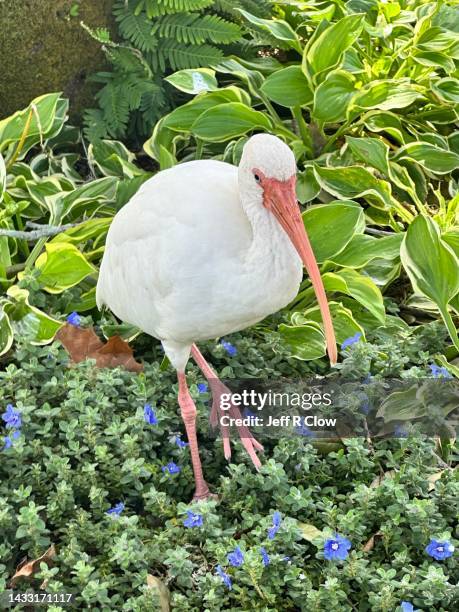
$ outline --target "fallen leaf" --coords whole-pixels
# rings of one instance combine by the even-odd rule
[[[105,343],[98,337],[93,328],[83,329],[73,325],[66,324],[57,332],[56,337],[63,345],[69,354],[72,362],[78,363],[87,359],[94,359],[98,368],[113,368],[121,366],[129,371],[138,372],[143,371],[143,365],[135,360],[133,355],[133,351],[129,344],[118,336],[113,336]]]
[[[170,594],[169,590],[163,582],[158,578],[148,573],[147,578],[147,587],[156,591],[159,598],[160,608],[161,612],[170,612]]]
[[[40,568],[40,563],[43,562],[49,563],[56,555],[56,550],[54,545],[51,545],[49,549],[40,557],[34,560],[27,562],[27,560],[23,563],[18,566],[15,573],[10,582],[10,586],[13,588],[19,579],[23,578],[27,578],[33,576]]]
[[[370,538],[364,546],[363,545],[362,551],[365,552],[369,552],[374,548],[375,542],[375,538],[377,537],[381,537],[383,534],[379,531],[372,536]]]
[[[319,537],[323,535],[321,531],[313,525],[304,523],[298,522],[299,527],[303,538],[310,542]]]

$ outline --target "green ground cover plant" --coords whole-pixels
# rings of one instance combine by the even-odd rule
[[[165,610],[166,601],[175,610],[361,610],[398,611],[402,601],[411,602],[416,609],[449,612],[457,607],[457,563],[452,556],[437,561],[426,552],[431,539],[456,543],[458,485],[454,453],[445,463],[434,440],[410,436],[367,444],[364,438],[347,439],[327,445],[306,436],[265,441],[264,465],[259,473],[254,472],[243,452],[236,451],[233,465],[225,462],[220,441],[209,435],[206,404],[209,398],[196,368],[190,367],[190,385],[198,405],[202,457],[207,476],[220,501],[188,503],[193,491],[191,465],[176,404],[175,380],[171,371],[161,371],[156,349],[139,337],[137,349],[145,354],[145,372],[139,376],[122,370],[97,370],[90,361],[69,369],[67,353],[56,343],[42,348],[20,343],[0,375],[0,406],[13,403],[21,418],[20,435],[0,457],[0,526],[3,538],[0,547],[0,590],[7,585],[22,557],[38,558],[53,544],[58,552],[52,564],[43,562],[29,582],[37,588],[46,579],[48,592],[73,592],[80,610]],[[430,350],[441,347],[446,336],[442,327],[434,323],[404,337],[354,344],[344,351],[343,370],[360,375],[425,377],[429,371]],[[265,377],[309,375],[315,365],[292,359],[277,343],[276,333],[268,341],[253,332],[230,337],[237,354],[230,356],[218,342],[203,346],[220,372],[225,377]],[[335,532],[352,544],[339,550],[343,559],[328,559]]]

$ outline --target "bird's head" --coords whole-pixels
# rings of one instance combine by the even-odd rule
[[[323,321],[328,355],[333,365],[337,360],[336,341],[328,303],[317,263],[308,237],[305,228],[296,196],[296,162],[293,154],[289,147],[281,140],[273,135],[265,134],[257,134],[249,139],[244,148],[239,170],[244,174],[244,183],[252,193],[257,195],[265,208],[272,213],[289,237],[302,260],[313,285],[320,308]]]

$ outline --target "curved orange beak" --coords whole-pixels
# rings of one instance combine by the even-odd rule
[[[264,178],[263,183],[264,194],[263,198],[264,206],[273,213],[291,240],[301,258],[312,283],[319,305],[323,322],[328,355],[332,365],[337,362],[337,350],[334,330],[327,299],[320,273],[309,239],[305,229],[299,206],[297,202],[295,189],[296,177],[292,176],[288,181],[282,181],[272,178]]]

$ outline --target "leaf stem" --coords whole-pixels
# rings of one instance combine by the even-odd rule
[[[452,341],[456,349],[459,350],[459,339],[457,331],[452,318],[448,310],[446,305],[444,308],[440,308],[440,312]]]

